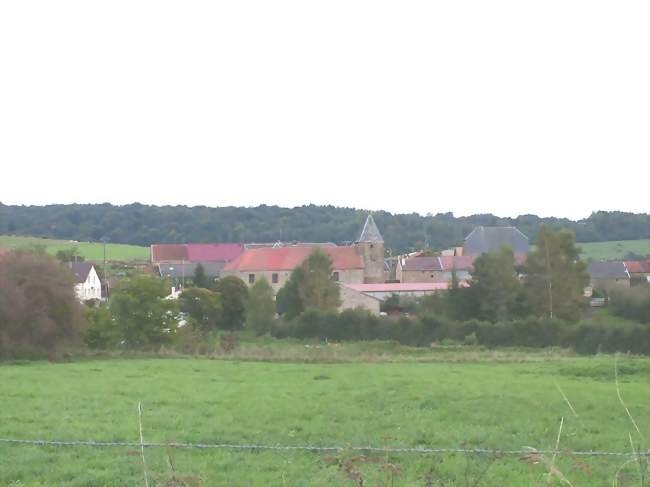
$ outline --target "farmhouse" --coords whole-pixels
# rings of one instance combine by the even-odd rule
[[[515,255],[526,255],[529,251],[529,238],[515,227],[511,226],[477,226],[465,239],[463,247],[463,256],[478,256],[484,253],[498,250],[505,246],[510,247]]]
[[[315,249],[319,249],[328,254],[332,261],[333,269],[333,280],[344,284],[361,283],[380,283],[385,281],[384,248],[384,241],[371,215],[369,215],[355,244],[348,246],[338,246],[330,244],[300,244],[267,248],[252,248],[245,251],[234,260],[226,264],[223,270],[223,275],[235,275],[251,286],[260,278],[265,277],[271,285],[275,293],[284,286],[293,270],[304,262]]]
[[[454,271],[457,278],[461,281],[470,279],[475,257],[471,256],[436,256],[432,257],[422,256],[418,256],[410,258],[402,258],[398,260],[396,272],[396,279],[403,283],[446,283],[451,281]]]
[[[624,263],[630,275],[631,280],[633,284],[646,282],[650,282],[650,257],[645,260],[641,261],[625,261]]]
[[[77,299],[84,301],[94,299],[101,299],[101,282],[93,264],[86,262],[70,262],[69,265],[70,269],[76,278],[76,283],[74,288]]]

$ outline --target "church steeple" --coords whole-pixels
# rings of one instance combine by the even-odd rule
[[[383,242],[384,240],[378,228],[373,219],[372,214],[368,214],[367,218],[357,242]]]
[[[371,214],[369,214],[364,225],[360,235],[356,243],[357,250],[362,257],[364,262],[364,283],[381,283],[385,282],[384,246],[384,240]]]

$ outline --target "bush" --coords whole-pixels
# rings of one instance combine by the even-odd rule
[[[85,322],[83,308],[74,295],[74,287],[75,281],[71,272],[63,265],[55,259],[46,255],[21,252],[12,252],[0,259],[0,358],[58,358],[66,347],[77,345],[80,341]]]
[[[639,285],[626,289],[615,289],[610,292],[610,306],[611,312],[619,316],[642,323],[650,323],[650,285]]]
[[[418,318],[403,317],[399,319],[375,316],[364,310],[347,310],[339,314],[309,311],[290,321],[279,320],[275,323],[271,333],[278,338],[314,339],[339,341],[344,340],[390,340],[409,346],[429,346],[433,343],[463,343],[467,345],[480,345],[492,348],[503,346],[534,347],[538,348],[559,346],[572,348],[582,354],[625,352],[640,354],[650,354],[650,327],[641,325],[612,328],[602,324],[586,323],[576,325],[557,320],[532,318],[495,323],[472,320],[461,322],[450,321],[435,315],[428,315]]]

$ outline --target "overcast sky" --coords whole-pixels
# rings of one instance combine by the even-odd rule
[[[491,212],[505,217],[528,213],[583,218],[595,210],[650,212],[649,99],[649,4],[648,0],[442,1],[273,0],[253,1],[19,1],[0,2],[0,201],[6,204],[89,203],[95,202],[206,205],[211,206],[272,204],[292,206],[310,203],[420,213],[453,211],[457,215]]]

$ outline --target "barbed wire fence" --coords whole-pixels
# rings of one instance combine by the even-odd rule
[[[256,452],[263,451],[323,453],[337,453],[352,452],[358,454],[380,454],[385,455],[396,454],[434,455],[457,454],[487,456],[494,458],[509,456],[517,456],[523,459],[527,456],[552,457],[549,473],[550,476],[557,457],[563,456],[574,457],[586,457],[617,458],[625,460],[625,465],[642,459],[647,462],[650,457],[650,450],[645,451],[635,450],[632,444],[632,451],[574,450],[558,448],[564,419],[562,418],[555,448],[549,449],[540,449],[529,446],[517,448],[441,447],[404,447],[348,445],[294,445],[261,443],[257,444],[249,443],[158,442],[144,442],[143,425],[143,410],[141,401],[137,406],[139,433],[139,441],[74,440],[66,439],[33,439],[0,437],[0,445],[54,447],[120,448],[138,448],[141,457],[145,487],[149,487],[149,477],[146,464],[145,449],[167,449],[232,450]]]

